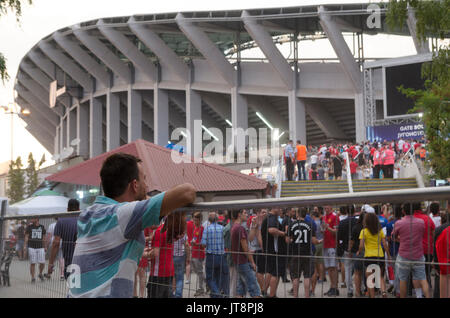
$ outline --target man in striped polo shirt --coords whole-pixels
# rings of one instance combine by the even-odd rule
[[[74,273],[68,278],[70,287],[69,297],[99,297],[128,298],[133,296],[134,275],[137,269],[139,261],[143,253],[145,242],[143,231],[146,227],[159,224],[159,219],[176,209],[193,203],[196,197],[196,191],[194,186],[190,184],[182,184],[146,200],[147,187],[145,183],[145,176],[140,159],[128,154],[117,153],[108,157],[103,163],[100,173],[102,187],[104,191],[104,196],[98,196],[94,204],[83,211],[80,215],[78,221],[78,235],[71,268]],[[167,235],[175,237],[182,233],[176,233],[177,229],[167,225]]]

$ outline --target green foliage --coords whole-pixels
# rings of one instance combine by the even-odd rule
[[[450,175],[450,110],[449,55],[449,44],[438,46],[436,40],[433,46],[433,57],[432,62],[423,64],[422,71],[422,77],[425,82],[425,90],[416,90],[409,88],[399,87],[398,90],[415,101],[415,105],[411,112],[422,112],[426,138],[428,142],[427,148],[430,154],[430,164],[434,172],[434,177],[441,179],[447,179]],[[388,8],[387,19],[388,26],[392,29],[402,27],[406,21],[408,5],[415,10],[417,36],[421,40],[426,38],[427,36],[442,39],[448,38],[450,27],[450,0],[433,1],[407,0],[390,0]]]
[[[22,4],[24,0],[0,0],[0,17],[5,14],[10,10],[10,11],[15,12],[16,18],[18,22],[22,14]],[[3,83],[9,80],[9,76],[7,72],[6,63],[6,59],[2,53],[0,51],[0,79],[1,79]],[[32,0],[27,0],[28,4],[32,4]]]
[[[28,166],[26,169],[26,192],[27,196],[31,196],[38,186],[38,175],[36,167],[36,163],[32,154],[31,151],[28,157]]]
[[[24,199],[24,187],[25,183],[23,167],[22,162],[20,156],[16,160],[11,162],[9,167],[8,178],[8,183],[9,187],[7,190],[7,195],[10,199],[10,204],[13,204]]]

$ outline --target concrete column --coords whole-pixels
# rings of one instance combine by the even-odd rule
[[[103,152],[103,137],[102,120],[103,122],[102,113],[102,103],[97,98],[91,97],[89,107],[89,127],[90,125],[89,134],[89,158],[95,157],[99,155]]]
[[[191,89],[190,85],[186,85],[186,126],[187,130],[190,134],[190,138],[187,139],[187,143],[186,148],[188,153],[195,157],[197,157],[202,151],[201,147],[202,143],[202,133],[201,126],[199,131],[194,131],[194,120],[202,120],[201,111],[201,97],[199,93]]]
[[[61,154],[62,151],[64,146],[63,139],[64,141],[64,131],[63,120],[61,117],[59,128],[58,126],[59,136],[59,153],[57,154]]]
[[[77,151],[77,155],[88,158],[89,154],[89,105],[85,103],[86,104],[79,104],[77,108],[77,119],[76,123],[77,127],[77,137],[80,141],[76,149]]]
[[[295,142],[297,140],[301,140],[302,143],[305,144],[307,143],[306,136],[306,114],[305,105],[304,101],[296,96],[296,90],[292,90],[288,92],[288,100],[289,122],[289,138]]]
[[[59,129],[57,127],[56,129],[56,134],[54,138],[54,143],[53,152],[52,154],[54,155],[59,153],[59,131],[58,133]]]
[[[362,93],[358,93],[360,94],[355,94],[355,126],[356,142],[361,142],[366,140],[366,133],[364,117],[364,98]]]
[[[68,147],[72,145],[70,143],[76,138],[77,138],[77,126],[78,106],[80,105],[77,105],[77,109],[76,107],[74,110],[68,112],[68,132],[67,145]]]
[[[128,90],[127,107],[128,115],[127,113],[128,127],[128,143],[129,143],[142,138],[142,98],[141,93],[135,90],[131,89],[131,85]]]
[[[248,128],[248,107],[247,98],[238,93],[238,88],[234,86],[231,90],[231,115],[233,127],[232,127],[234,148],[237,153],[241,153],[243,149],[245,152],[245,147],[248,143],[248,139],[245,134],[242,133],[242,129],[245,132]]]
[[[112,150],[120,146],[120,98],[109,90],[106,94],[106,151]]]
[[[66,148],[68,145],[67,141],[68,131],[68,118],[67,116],[63,119],[62,124],[62,148],[60,149]]]
[[[154,143],[161,146],[165,146],[169,139],[169,99],[167,91],[159,88],[158,84],[154,84],[154,93],[153,95],[154,99],[153,103],[154,109]]]

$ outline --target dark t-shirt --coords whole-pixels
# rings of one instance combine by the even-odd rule
[[[338,226],[337,237],[337,256],[343,256],[344,252],[348,250],[348,246],[350,238],[352,233],[352,229],[355,224],[357,220],[353,217],[347,217],[347,218],[340,222]]]
[[[66,218],[61,218],[57,221],[54,232],[54,236],[59,236],[62,241],[62,245],[61,245],[63,257],[66,264],[71,264],[77,238],[77,217],[70,217]]]
[[[287,229],[288,232],[289,230],[292,225],[292,224],[296,222],[296,219],[293,219],[287,216],[283,220],[282,226],[282,230],[284,231]],[[287,251],[288,255],[292,255],[293,253],[292,248],[292,244],[286,244]],[[285,241],[284,237],[279,239]]]
[[[245,229],[241,224],[237,223],[235,223],[231,229],[231,249],[233,253],[232,255],[234,264],[241,265],[239,264],[244,264],[248,262],[248,259],[246,254],[240,254],[243,252],[241,244],[241,240],[243,239],[247,239],[247,233]]]
[[[280,253],[279,244],[282,239],[272,236],[274,235],[269,234],[268,229],[274,227],[282,231],[283,231],[282,226],[279,222],[277,215],[269,214],[263,221],[261,227],[261,233],[264,253],[275,254]],[[279,251],[277,253],[276,249]],[[275,248],[276,244],[277,248]]]
[[[351,252],[354,253],[358,252],[360,243],[359,237],[361,232],[363,228],[363,224],[361,223],[356,223],[352,228],[351,240],[355,242],[354,243],[352,247]]]
[[[291,224],[289,229],[288,234],[293,240],[291,244],[292,250],[293,255],[313,255],[311,240],[312,242],[312,237],[316,237],[315,229],[312,223],[304,220],[298,220]]]
[[[26,234],[28,234],[28,247],[36,249],[43,248],[43,239],[46,233],[45,227],[42,225],[34,225],[32,224],[28,226],[26,230]]]
[[[333,158],[333,162],[334,170],[335,172],[342,171],[342,163],[340,159],[336,157]]]

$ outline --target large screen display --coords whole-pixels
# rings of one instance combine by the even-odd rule
[[[420,89],[424,89],[424,81],[421,77],[421,70],[423,63],[413,63],[415,64],[410,64],[387,67],[385,69],[385,94],[386,98],[385,103],[385,116],[392,116],[405,115],[410,109],[414,107],[414,102],[412,99],[408,98],[397,89],[401,85],[406,88]]]

